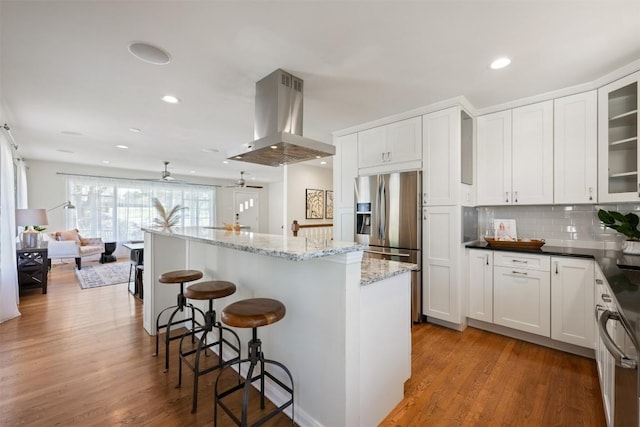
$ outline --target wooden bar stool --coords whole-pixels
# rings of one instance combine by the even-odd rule
[[[252,328],[252,339],[248,342],[249,358],[237,361],[237,373],[241,372],[242,363],[250,362],[246,379],[237,385],[222,392],[218,392],[218,383],[224,370],[232,368],[235,363],[225,366],[216,379],[214,394],[215,399],[214,408],[214,425],[217,425],[218,405],[231,417],[236,424],[243,427],[248,426],[247,414],[249,403],[249,391],[253,382],[260,380],[260,409],[265,409],[265,377],[269,378],[277,386],[290,395],[290,399],[256,421],[252,422],[252,426],[260,425],[290,406],[292,407],[291,414],[292,425],[294,425],[294,388],[293,379],[289,370],[281,363],[273,360],[265,359],[261,349],[261,341],[257,336],[257,328],[275,323],[284,317],[286,313],[286,307],[278,300],[263,298],[253,298],[235,302],[224,308],[222,312],[222,321],[227,325],[240,328]],[[237,417],[222,400],[226,397],[243,388],[241,416]],[[265,369],[266,365],[274,365],[280,368],[289,378],[291,386],[285,384]],[[260,373],[253,376],[254,370],[259,363]]]
[[[213,307],[213,301],[230,295],[236,292],[236,287],[233,283],[226,281],[206,281],[196,283],[186,288],[184,294],[186,298],[194,300],[209,300],[208,310],[204,316],[205,322],[203,326],[194,330],[195,334],[202,333],[196,348],[183,349],[184,338],[191,334],[187,333],[180,340],[179,352],[180,358],[178,388],[181,384],[183,363],[194,372],[192,413],[197,411],[198,377],[222,367],[228,363],[240,360],[240,340],[237,334],[232,330],[223,326],[216,318],[216,312]],[[200,365],[202,352],[206,355],[206,350],[218,345],[218,363],[202,369]],[[223,343],[236,355],[225,363],[223,356]],[[217,341],[207,344],[207,336],[215,327],[218,333]],[[223,331],[227,331],[235,338],[232,343],[223,337]],[[193,363],[189,360],[188,356],[195,354]]]
[[[159,355],[159,333],[161,329],[166,328],[165,341],[165,368],[164,372],[167,372],[169,367],[169,347],[170,341],[177,339],[182,338],[182,335],[171,336],[171,326],[180,325],[186,322],[191,322],[191,328],[187,333],[191,333],[192,342],[196,343],[193,337],[193,331],[197,325],[202,325],[195,320],[195,311],[198,311],[204,319],[204,313],[198,308],[187,302],[184,292],[184,283],[200,279],[204,276],[201,271],[195,270],[178,270],[164,273],[160,275],[159,282],[166,284],[180,284],[180,291],[177,297],[177,302],[175,306],[171,306],[164,309],[157,316],[156,323],[155,356]],[[191,309],[191,316],[186,318],[174,321],[175,315],[179,312],[183,312],[185,307]],[[162,315],[168,310],[172,310],[167,323],[160,325]]]

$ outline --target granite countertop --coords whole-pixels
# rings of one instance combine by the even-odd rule
[[[352,252],[362,251],[368,246],[361,243],[314,239],[257,233],[248,231],[227,231],[201,227],[187,227],[183,228],[176,228],[169,232],[151,228],[143,228],[143,231],[155,234],[170,236],[187,240],[191,240],[222,247],[295,261],[299,261]]]
[[[537,250],[513,248],[492,248],[485,242],[478,241],[466,245],[465,248],[536,254],[554,256],[563,256],[595,259],[604,275],[610,287],[617,306],[620,312],[622,320],[626,327],[632,333],[636,346],[640,349],[640,255],[625,255],[621,251],[613,250],[544,246]]]
[[[371,258],[365,256],[362,260],[361,277],[361,285],[366,285],[380,281],[412,270],[417,270],[418,266],[415,264]]]

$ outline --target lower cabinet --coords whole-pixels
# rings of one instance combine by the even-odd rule
[[[467,294],[467,316],[471,319],[479,320],[547,337],[554,340],[593,349],[595,344],[595,329],[593,319],[594,295],[594,264],[593,260],[568,257],[553,257],[542,255],[474,249],[469,249],[467,253],[468,269]]]
[[[565,257],[551,257],[552,272],[551,277],[551,338],[557,340],[589,348],[594,348],[594,329],[593,318],[594,296],[594,261]]]
[[[468,317],[487,322],[493,322],[493,251],[472,249],[468,251],[467,292],[467,297]]]
[[[504,326],[543,336],[550,337],[550,294],[549,257],[540,257],[541,269],[532,269],[523,267],[499,266],[497,258],[494,270],[494,323]],[[509,254],[510,256],[500,258],[510,258],[514,262],[527,266],[531,265],[529,261],[517,254]]]

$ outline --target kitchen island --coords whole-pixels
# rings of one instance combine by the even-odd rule
[[[165,307],[175,304],[177,287],[160,284],[157,279],[162,272],[187,268],[201,270],[204,275],[203,280],[227,280],[236,283],[237,293],[216,302],[216,310],[220,312],[224,306],[241,299],[259,297],[276,298],[285,304],[288,313],[280,322],[259,329],[266,357],[283,362],[293,374],[295,389],[295,422],[302,426],[376,426],[404,396],[404,384],[411,372],[410,272],[415,265],[387,261],[363,259],[364,245],[350,242],[327,241],[247,232],[235,232],[201,228],[174,229],[171,233],[145,228],[144,313],[144,328],[153,335],[155,316]],[[238,330],[243,346],[243,357],[247,354],[246,343],[250,337],[250,330]],[[284,399],[267,386],[266,394],[276,405]]]

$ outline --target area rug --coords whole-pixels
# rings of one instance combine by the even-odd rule
[[[130,263],[128,262],[119,262],[113,263],[83,266],[81,270],[74,270],[81,288],[85,289],[105,286],[123,283],[127,282],[129,277]]]

